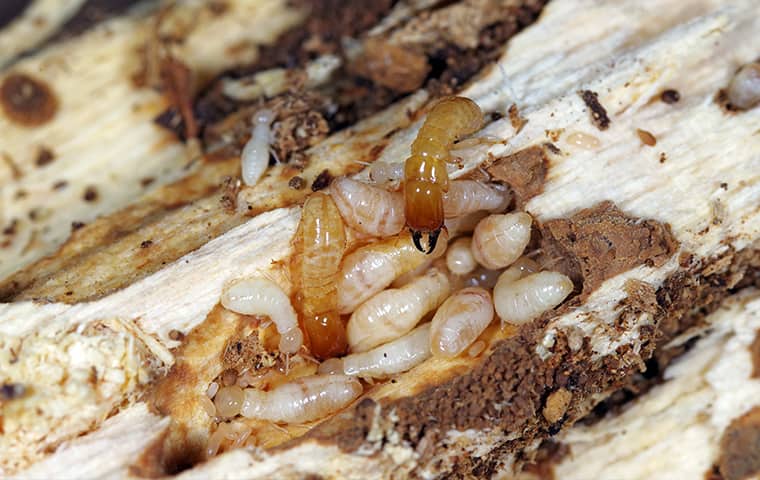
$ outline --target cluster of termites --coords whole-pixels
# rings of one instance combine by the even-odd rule
[[[502,185],[472,180],[449,180],[446,169],[453,141],[478,130],[483,124],[483,114],[475,103],[459,96],[442,100],[432,108],[417,137],[402,171],[385,163],[371,170],[369,182],[344,177],[335,179],[326,193],[318,192],[307,198],[293,243],[294,253],[290,266],[291,296],[271,280],[243,279],[228,286],[222,297],[223,306],[236,312],[270,318],[280,336],[279,348],[282,353],[314,359],[314,372],[268,389],[234,386],[212,392],[217,414],[228,419],[237,415],[283,424],[315,421],[347,406],[362,394],[364,382],[385,378],[410,370],[432,356],[448,358],[463,355],[477,356],[489,346],[483,334],[497,316],[502,324],[524,325],[559,305],[574,290],[571,280],[560,272],[542,271],[539,264],[523,255],[530,241],[533,218],[525,212],[505,212],[511,200],[509,190]],[[427,234],[427,247],[423,248],[421,238]]]

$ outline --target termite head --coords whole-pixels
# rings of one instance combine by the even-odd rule
[[[405,217],[412,233],[415,246],[421,251],[431,253],[435,246],[437,238],[444,223],[443,198],[443,189],[438,184],[424,181],[408,181],[404,184],[405,202]],[[428,233],[428,250],[423,249],[420,242],[423,233]]]

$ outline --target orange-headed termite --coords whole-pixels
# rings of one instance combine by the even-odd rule
[[[411,147],[411,156],[405,161],[404,175],[405,217],[410,228],[415,246],[421,251],[425,251],[420,243],[423,233],[428,233],[427,253],[432,252],[444,222],[443,195],[448,189],[449,182],[446,165],[450,160],[450,149],[455,141],[480,129],[484,122],[483,114],[476,102],[464,97],[447,97],[438,102],[430,111]]]

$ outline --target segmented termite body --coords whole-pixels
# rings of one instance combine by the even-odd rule
[[[508,205],[511,198],[510,192],[504,187],[494,184],[487,184],[473,180],[458,180],[450,182],[449,191],[445,193],[443,201],[445,219],[459,217],[475,212],[483,210],[488,211],[503,211]]]
[[[346,245],[346,235],[340,212],[331,197],[325,193],[317,192],[309,197],[304,204],[301,220],[294,240],[295,254],[291,269],[291,279],[294,284],[296,293],[294,303],[299,310],[302,325],[312,353],[316,357],[322,359],[336,356],[345,352],[347,345],[344,325],[337,308],[338,302],[337,284],[340,264]]]
[[[249,186],[256,185],[268,167],[269,163],[269,151],[272,138],[270,128],[275,116],[274,112],[270,110],[259,110],[253,117],[253,126],[251,138],[244,147],[241,153],[242,168],[241,175],[244,183]]]
[[[283,290],[276,284],[263,278],[238,280],[224,290],[221,299],[222,305],[229,310],[246,315],[266,315],[275,325],[278,332],[281,336],[279,350],[285,353],[296,353],[303,343],[303,335],[298,326],[298,321],[296,313],[291,304],[290,300]]]
[[[411,147],[411,154],[404,164],[404,181],[405,215],[407,223],[411,230],[415,246],[424,252],[421,242],[423,232],[428,234],[428,253],[433,251],[439,234],[444,224],[443,196],[450,186],[446,165],[450,160],[450,149],[457,139],[475,132],[481,128],[484,122],[483,114],[476,102],[464,97],[447,97],[436,104],[429,113]]]
[[[497,314],[503,322],[518,325],[528,323],[547,311],[559,305],[573,290],[573,283],[568,277],[558,272],[550,271],[543,271],[529,274],[530,269],[523,269],[516,265],[503,272],[493,290],[494,306]]]
[[[423,316],[434,309],[445,300],[450,292],[450,286],[447,276],[437,269],[433,269],[401,288],[384,290],[368,300],[354,311],[347,325],[347,336],[352,352],[361,352],[397,338],[413,329]]]
[[[407,231],[400,234],[362,247],[347,255],[343,260],[338,281],[338,309],[341,314],[347,314],[352,312],[362,303],[391,284],[396,278],[416,268],[431,257],[416,249],[412,244],[411,236]],[[444,233],[437,247],[432,253],[433,258],[442,255],[445,251],[448,240],[448,234]]]
[[[353,353],[341,359],[342,371],[347,375],[366,377],[384,377],[398,373],[404,372],[427,360],[431,356],[430,345],[430,323],[426,323],[397,339],[368,351],[360,353]]]
[[[393,192],[345,177],[338,177],[330,184],[330,193],[342,215],[346,223],[359,232],[376,237],[385,237],[398,234],[403,228],[405,223],[403,194],[397,192]]]
[[[446,264],[449,271],[456,275],[465,275],[472,272],[477,268],[478,264],[472,253],[471,246],[472,237],[461,237],[452,242],[446,253]]]
[[[490,215],[479,222],[474,231],[472,239],[472,248],[473,254],[478,263],[490,270],[506,267],[517,260],[523,252],[530,240],[532,219],[529,214],[522,212],[501,215],[499,214]]]
[[[314,375],[316,376],[303,377],[279,386],[268,392],[252,388],[244,389],[245,396],[240,412],[244,417],[262,419],[277,423],[303,423],[313,421],[327,416],[346,406],[362,393],[363,387],[358,379],[343,375]]]
[[[471,287],[460,290],[450,297],[441,305],[433,318],[430,340],[430,347],[433,355],[445,357],[455,357],[469,347],[486,328],[491,322],[494,316],[494,305],[490,294],[487,290],[477,287]]]

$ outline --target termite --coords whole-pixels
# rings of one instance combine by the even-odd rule
[[[472,251],[475,258],[480,264],[488,269],[497,269],[505,267],[511,264],[520,257],[530,240],[532,219],[529,214],[522,212],[501,215],[497,214],[488,216],[479,222],[474,231],[472,239]]]
[[[375,243],[364,246],[347,255],[343,260],[338,281],[338,309],[341,314],[347,314],[352,312],[362,303],[391,284],[395,279],[407,272],[413,270],[430,258],[413,247],[409,232],[404,232],[396,236],[387,238]],[[448,241],[448,234],[444,233],[436,249],[432,253],[433,259],[444,254]]]
[[[393,192],[345,177],[338,177],[330,184],[330,193],[347,224],[359,232],[372,236],[385,237],[398,234],[403,228],[405,223],[403,208],[404,203],[402,194],[398,192]]]
[[[270,127],[276,115],[270,110],[259,110],[253,117],[253,127],[251,137],[244,147],[241,153],[242,173],[242,178],[245,184],[249,186],[253,186],[257,184],[267,168],[269,163],[269,151],[272,138]]]
[[[361,352],[397,338],[414,328],[424,315],[438,307],[450,293],[450,285],[446,275],[435,268],[401,288],[384,290],[368,300],[353,312],[347,326],[347,336],[352,352]]]
[[[507,207],[511,199],[509,190],[496,184],[487,184],[473,180],[457,180],[450,183],[450,189],[443,197],[444,214],[446,219],[464,216],[474,212],[483,210],[491,212],[503,210]]]
[[[404,372],[427,360],[431,355],[429,344],[431,323],[427,323],[416,328],[398,339],[365,352],[351,354],[341,359],[339,368],[347,375],[366,377],[385,377],[398,373]]]
[[[245,389],[245,395],[240,412],[244,417],[262,419],[277,423],[303,423],[323,418],[346,406],[362,393],[363,387],[358,379],[343,375],[314,375],[316,376],[303,377],[279,386],[268,392],[251,388]]]
[[[404,193],[406,222],[412,232],[412,237],[416,248],[430,254],[434,249],[444,222],[443,196],[449,187],[447,164],[450,160],[450,150],[457,139],[471,134],[482,128],[484,121],[483,113],[475,102],[465,97],[447,97],[438,102],[430,111],[411,147],[411,155],[406,159],[404,167]],[[421,242],[423,232],[428,234],[428,250],[423,249]]]
[[[303,342],[303,336],[298,326],[297,316],[288,297],[277,284],[262,278],[238,280],[225,289],[222,294],[221,301],[222,305],[229,310],[246,315],[266,315],[275,324],[277,331],[281,335],[279,349],[284,353],[294,353],[299,350]]]
[[[494,308],[502,322],[519,325],[529,322],[538,317],[543,313],[559,305],[573,290],[573,283],[566,275],[552,271],[544,271],[533,273],[538,267],[535,262],[525,259],[521,259],[502,273],[493,289]]]
[[[461,290],[450,297],[441,305],[432,320],[432,327],[430,339],[430,345],[432,353],[437,356],[448,357],[455,357],[472,344],[491,322],[494,316],[494,305],[490,294],[487,290],[477,287],[469,287]]]
[[[294,239],[295,256],[291,266],[291,276],[296,292],[294,303],[299,310],[304,332],[309,343],[311,352],[317,358],[324,359],[344,353],[347,347],[345,328],[337,309],[338,301],[337,283],[340,263],[346,247],[346,238],[344,226],[339,210],[330,196],[320,191],[309,197],[304,204],[300,223]]]

